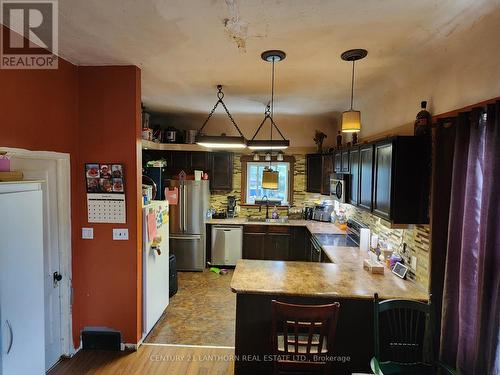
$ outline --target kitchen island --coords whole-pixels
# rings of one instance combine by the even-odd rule
[[[231,289],[237,296],[235,351],[237,360],[235,364],[235,374],[270,374],[272,370],[272,362],[266,360],[266,355],[272,354],[271,345],[271,303],[273,299],[289,303],[308,304],[324,304],[338,301],[341,305],[335,341],[335,355],[333,367],[335,374],[350,374],[354,372],[369,372],[369,361],[373,354],[373,294],[378,293],[381,299],[400,298],[427,301],[429,294],[412,282],[398,278],[388,270],[382,275],[372,274],[364,270],[362,265],[364,256],[358,248],[325,246],[324,250],[333,263],[318,263],[285,261],[239,260],[231,282]]]

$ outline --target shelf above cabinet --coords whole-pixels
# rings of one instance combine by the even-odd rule
[[[142,140],[142,149],[147,150],[174,151],[201,151],[203,152],[212,151],[211,149],[195,144],[185,144],[163,143],[159,143],[146,140]]]

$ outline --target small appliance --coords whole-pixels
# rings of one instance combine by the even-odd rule
[[[331,201],[325,201],[320,204],[315,206],[313,212],[312,219],[316,221],[329,222],[331,221],[331,215],[334,210],[334,207]]]
[[[312,220],[313,214],[313,207],[305,207],[303,211],[303,218],[306,220]]]
[[[234,218],[235,216],[236,201],[236,197],[234,196],[228,196],[227,199],[227,217],[230,218]]]
[[[347,203],[348,201],[347,194],[348,190],[349,174],[332,173],[330,176],[330,196],[335,200],[341,203]]]
[[[165,186],[166,171],[166,167],[144,167],[143,170],[143,176],[142,183],[146,185],[151,185],[153,188],[153,192],[151,200],[165,200],[165,192],[164,192],[166,185]]]

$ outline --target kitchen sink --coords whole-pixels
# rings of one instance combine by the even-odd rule
[[[248,217],[247,220],[248,222],[273,223],[288,223],[288,218],[271,219],[270,217],[269,219],[258,217]]]

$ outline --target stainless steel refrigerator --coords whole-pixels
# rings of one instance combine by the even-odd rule
[[[203,271],[206,262],[205,251],[206,236],[205,221],[207,211],[209,208],[209,202],[210,196],[208,180],[195,181],[191,180],[186,181],[170,180],[168,184],[170,190],[178,188],[178,200],[177,205],[170,205],[169,209],[170,227],[170,252],[176,256],[177,266],[177,270],[194,271]]]

